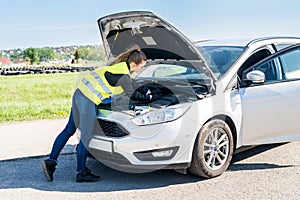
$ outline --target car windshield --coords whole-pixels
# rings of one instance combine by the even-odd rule
[[[204,73],[206,72],[206,68],[204,67],[203,62],[197,61],[160,61],[162,62],[155,61],[151,61],[149,62],[148,62],[146,67],[144,71],[143,71],[137,75],[137,78],[143,78],[159,80],[163,80],[186,81],[190,82],[193,81],[210,82],[211,78],[210,76],[209,78],[209,73]]]
[[[198,50],[200,51],[209,67],[210,67],[212,71],[219,80],[236,61],[241,55],[244,51],[245,48],[241,46],[198,46]]]

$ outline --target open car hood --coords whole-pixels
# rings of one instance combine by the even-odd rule
[[[202,60],[201,56],[193,44],[181,33],[175,28],[167,22],[150,12],[146,11],[133,11],[129,12],[118,13],[106,16],[99,19],[98,22],[105,50],[109,60],[116,57],[130,48],[133,44],[137,44],[145,53],[148,59],[165,59],[188,60]]]

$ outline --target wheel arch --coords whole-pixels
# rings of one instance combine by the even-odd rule
[[[207,120],[203,125],[212,120],[217,119],[224,121],[230,128],[230,131],[231,129],[234,145],[234,149],[233,147],[234,151],[235,151],[237,143],[237,132],[235,124],[231,117],[227,116],[229,115],[225,115],[219,114],[221,115],[217,115]]]

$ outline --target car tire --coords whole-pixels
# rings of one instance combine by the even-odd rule
[[[199,133],[195,142],[192,160],[191,165],[188,170],[195,175],[207,178],[212,178],[220,175],[227,169],[230,164],[232,158],[233,152],[233,146],[234,146],[232,134],[230,127],[223,121],[219,119],[213,119],[205,124],[201,129]]]

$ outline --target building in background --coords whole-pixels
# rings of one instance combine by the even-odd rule
[[[8,58],[0,58],[0,65],[9,65],[10,63],[10,59]]]

